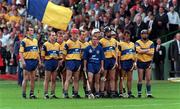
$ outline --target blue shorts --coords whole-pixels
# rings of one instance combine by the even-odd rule
[[[105,59],[104,62],[104,69],[107,70],[112,70],[113,66],[114,67],[116,60],[115,58],[108,58],[110,59]]]
[[[140,69],[145,69],[149,68],[150,64],[151,66],[151,61],[149,62],[143,62],[137,61],[137,67]]]
[[[69,70],[73,72],[76,72],[79,68],[81,65],[81,61],[79,60],[67,60],[65,65],[67,70]]]
[[[47,71],[51,71],[52,72],[56,70],[58,66],[58,60],[54,59],[49,59],[51,60],[46,60],[44,61],[45,67],[46,72]]]
[[[127,60],[119,62],[121,63],[121,68],[125,71],[127,72],[131,70],[133,66],[134,61],[132,60]]]
[[[26,65],[25,70],[30,71],[30,72],[35,70],[37,68],[39,61],[34,59],[35,60],[32,59],[28,59],[30,60],[25,60]]]
[[[100,64],[92,63],[88,63],[87,66],[87,71],[91,73],[96,74],[100,71]]]

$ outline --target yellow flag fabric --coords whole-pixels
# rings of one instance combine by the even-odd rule
[[[61,6],[59,6],[51,2],[48,2],[48,3],[45,10],[44,15],[42,19],[42,22],[48,25],[58,29],[65,30],[66,30],[69,22],[70,22],[72,14],[72,11],[68,8]]]

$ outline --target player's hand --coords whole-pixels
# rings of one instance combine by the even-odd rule
[[[101,71],[103,74],[104,70],[104,67],[101,67]]]
[[[63,60],[60,60],[59,62],[59,66],[62,66],[63,64]]]
[[[103,74],[104,70],[104,67],[101,67],[99,72],[97,73]]]
[[[113,67],[112,70],[113,70],[118,67],[118,62],[116,62]]]
[[[38,67],[41,68],[43,66],[41,61],[40,63],[39,61]]]
[[[79,72],[81,70],[81,66],[80,66],[77,71]]]
[[[137,68],[137,63],[135,61],[134,66],[134,70],[138,69]]]

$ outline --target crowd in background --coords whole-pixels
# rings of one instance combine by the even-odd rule
[[[180,8],[179,4],[180,4],[178,0],[68,0],[50,0],[57,4],[69,7],[73,10],[73,14],[72,19],[69,24],[67,31],[63,33],[69,36],[69,31],[73,28],[77,28],[81,31],[82,30],[87,30],[87,36],[86,40],[91,39],[91,34],[92,29],[96,28],[100,30],[103,37],[104,33],[103,31],[104,27],[109,26],[113,30],[117,37],[115,37],[118,41],[122,40],[122,37],[124,30],[129,30],[131,33],[131,40],[134,42],[140,38],[140,33],[143,29],[147,29],[149,33],[149,39],[154,40],[163,36],[169,33],[176,31],[180,28]],[[23,70],[18,66],[19,52],[19,48],[20,42],[24,36],[24,27],[27,27],[30,23],[34,27],[35,31],[34,38],[38,39],[40,47],[47,39],[48,33],[52,28],[45,25],[35,19],[31,16],[26,16],[26,4],[25,0],[0,0],[0,68],[1,74],[7,73],[15,74],[18,67],[19,71]],[[168,36],[168,40],[173,39],[174,35],[173,33],[172,35]]]

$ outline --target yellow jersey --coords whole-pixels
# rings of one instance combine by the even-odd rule
[[[25,37],[21,42],[19,52],[23,54],[23,58],[26,59],[38,59],[39,57],[39,52],[38,43],[37,39],[31,39],[27,37]]]
[[[112,38],[109,40],[105,38],[102,38],[100,41],[100,45],[102,45],[105,57],[106,58],[116,58],[117,46],[118,45],[116,40],[113,38]]]
[[[59,59],[59,56],[60,46],[57,42],[53,43],[51,43],[48,41],[44,43],[42,47],[41,56],[44,57],[45,60],[55,59]]]
[[[135,62],[136,55],[135,46],[133,42],[128,42],[130,43],[126,42],[120,42],[118,46],[119,52],[119,56],[121,61],[130,60],[134,60]]]
[[[64,49],[64,53],[66,61],[67,60],[81,60],[81,45],[79,41],[78,40],[76,41],[72,41],[70,38],[65,44]]]
[[[137,61],[144,62],[149,62],[153,60],[154,50],[154,43],[152,41],[148,40],[147,42],[143,42],[142,40],[138,40],[138,42],[137,40],[135,44],[136,48],[137,56]],[[151,53],[149,54],[144,53],[143,54],[138,52],[141,50],[149,50],[149,52],[147,53]],[[149,55],[151,54],[152,54],[153,55]]]

